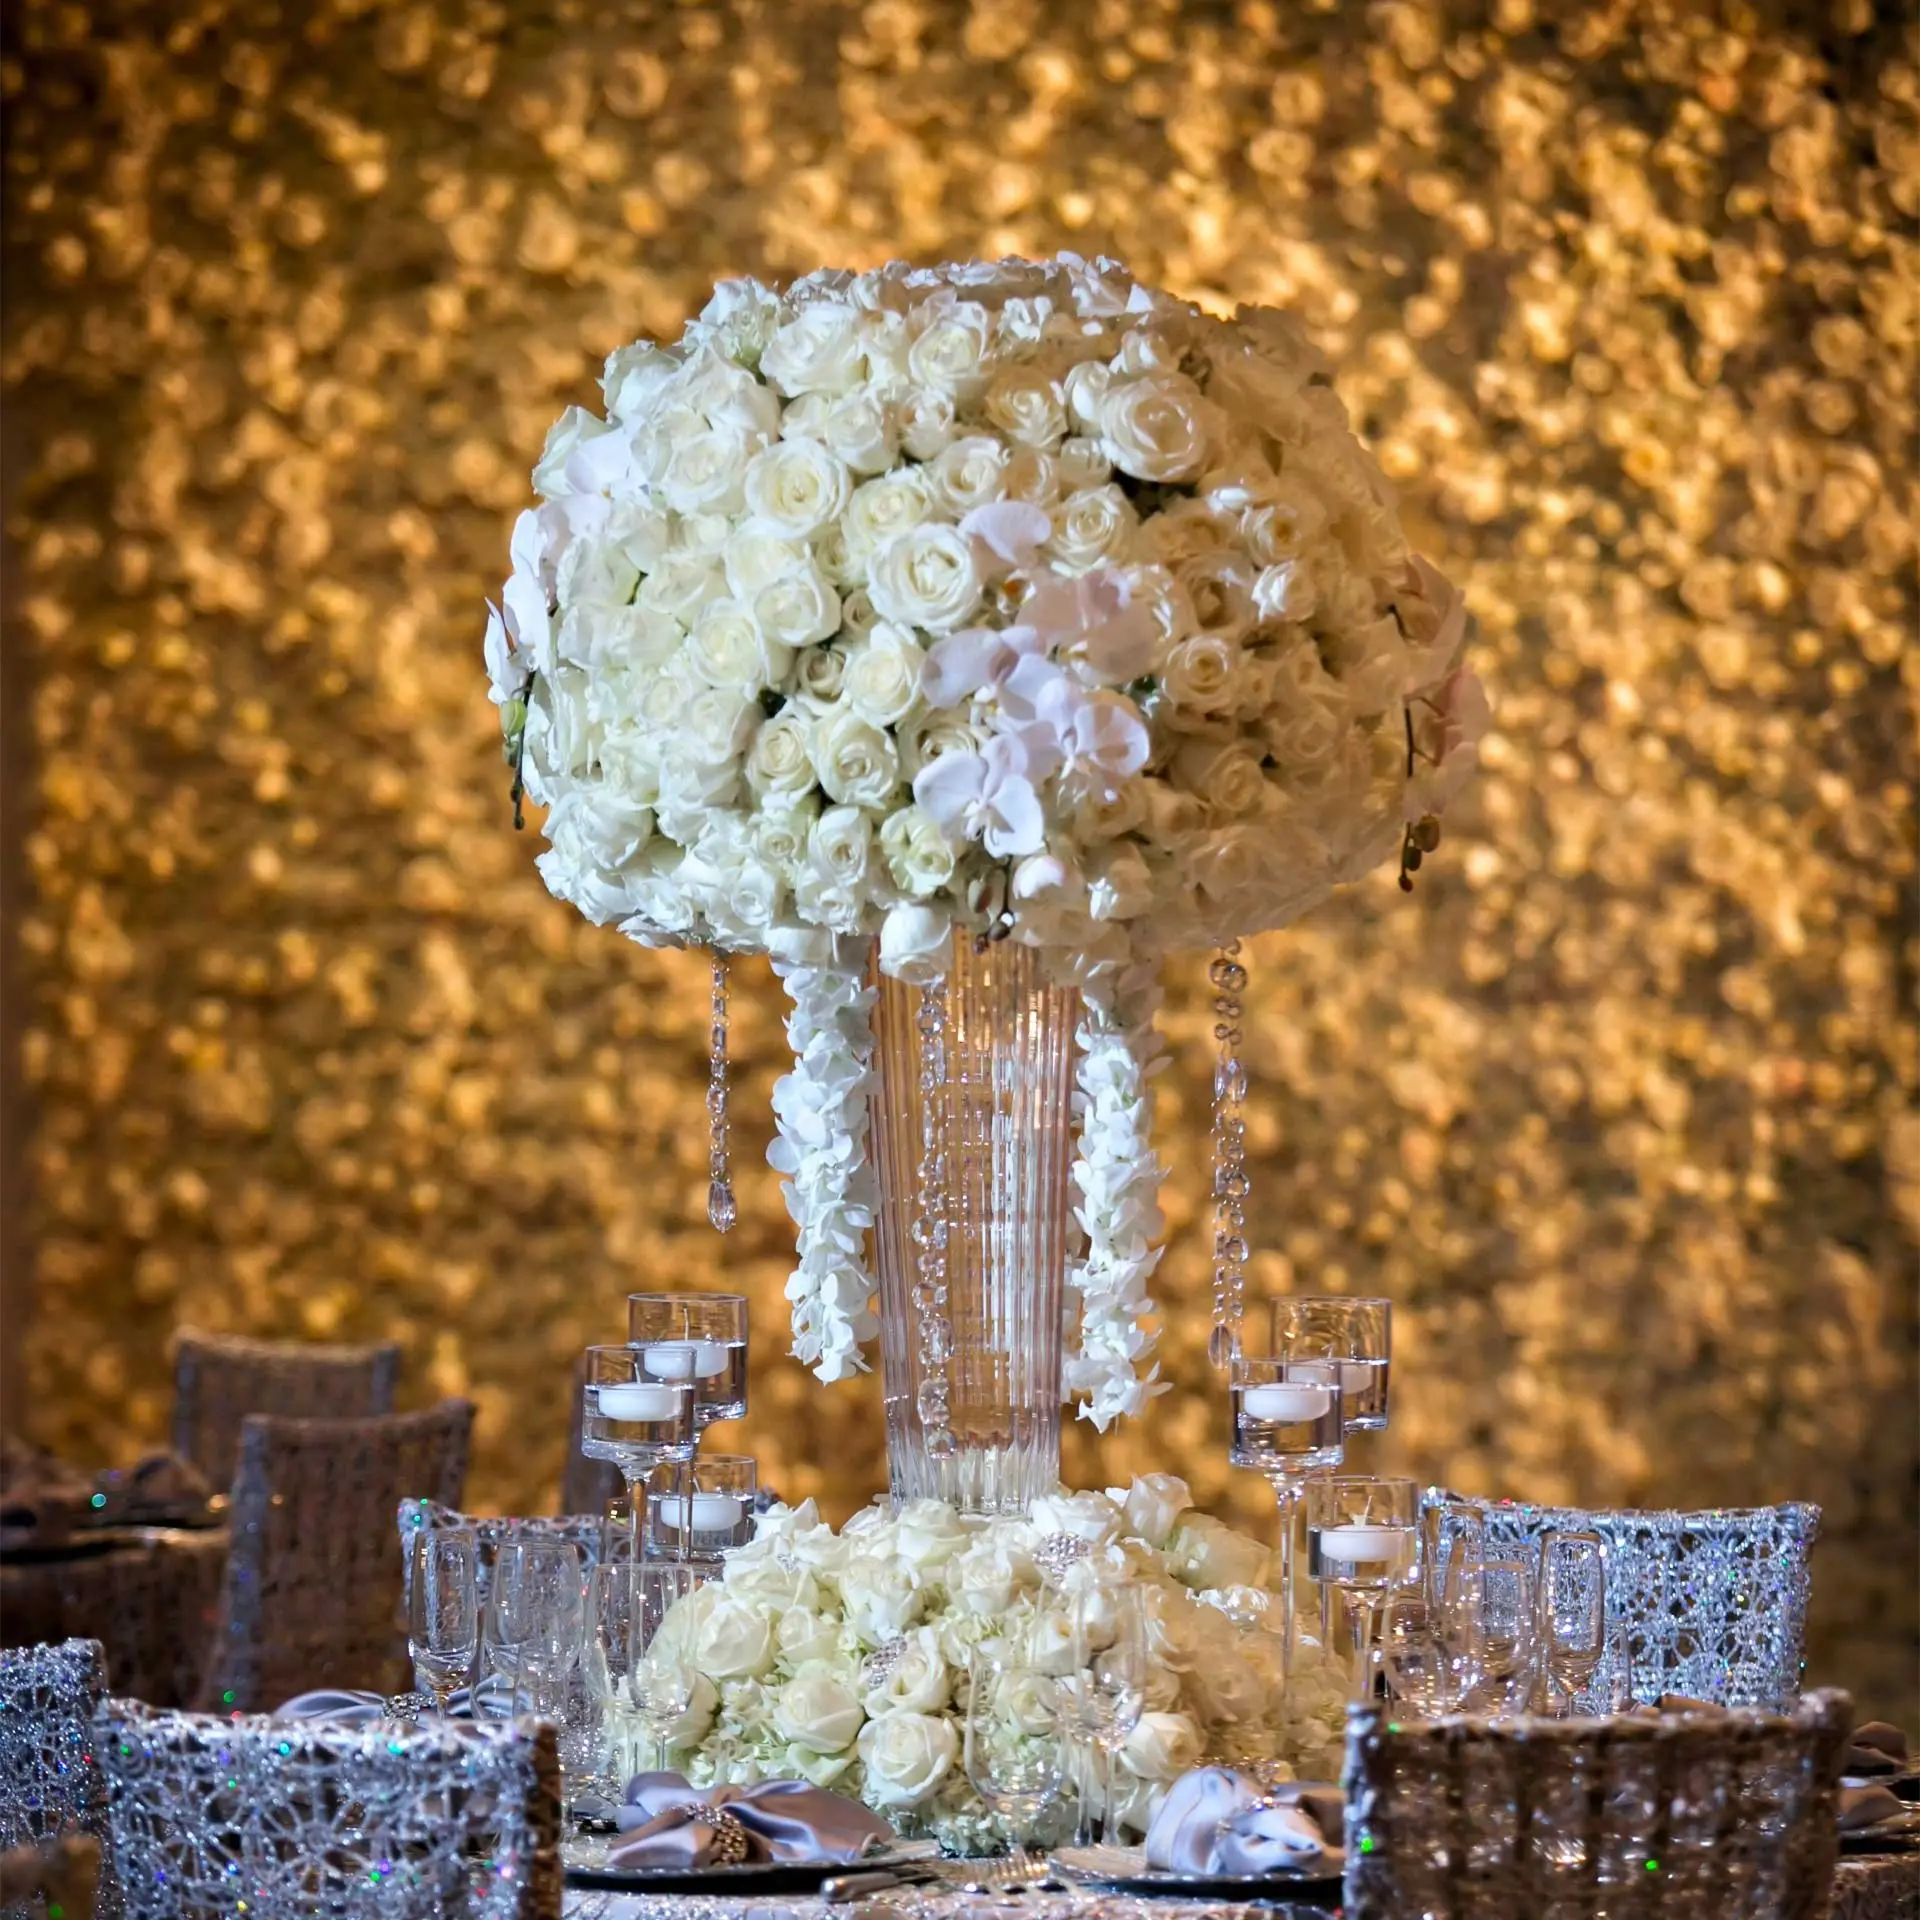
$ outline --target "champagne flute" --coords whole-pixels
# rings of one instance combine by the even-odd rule
[[[480,1621],[478,1601],[479,1543],[472,1530],[424,1527],[414,1535],[409,1601],[409,1644],[416,1682],[433,1695],[439,1714],[447,1715],[451,1696],[470,1677],[479,1649]]]
[[[1118,1844],[1120,1828],[1113,1784],[1115,1755],[1131,1736],[1142,1714],[1149,1670],[1144,1610],[1137,1590],[1125,1587],[1095,1588],[1076,1597],[1070,1613],[1074,1674],[1070,1699],[1073,1724],[1089,1749],[1088,1790],[1083,1796],[1079,1822],[1080,1844],[1092,1844],[1095,1795],[1103,1809],[1103,1836],[1108,1844]]]
[[[1607,1602],[1604,1543],[1597,1533],[1587,1530],[1549,1531],[1541,1542],[1537,1583],[1537,1628],[1548,1711],[1563,1716],[1572,1711],[1574,1696],[1591,1683],[1607,1647]]]
[[[1295,1548],[1298,1504],[1309,1474],[1339,1466],[1344,1456],[1344,1420],[1340,1368],[1337,1362],[1240,1355],[1231,1362],[1230,1386],[1235,1416],[1231,1463],[1265,1472],[1274,1489],[1279,1511],[1280,1580],[1282,1607],[1282,1679],[1290,1679],[1295,1631]]]
[[[1025,1855],[1035,1824],[1060,1794],[1064,1773],[1058,1682],[1014,1657],[976,1648],[970,1664],[964,1747],[965,1772],[987,1806],[1009,1824],[1017,1854]]]
[[[618,1800],[628,1777],[637,1769],[637,1714],[632,1695],[631,1678],[642,1636],[635,1587],[628,1564],[615,1562],[598,1565],[589,1577],[584,1655],[588,1688],[601,1710],[601,1754],[598,1779],[606,1798]]]
[[[1307,1491],[1309,1572],[1328,1595],[1344,1594],[1352,1609],[1356,1683],[1363,1698],[1371,1692],[1374,1627],[1387,1588],[1413,1563],[1415,1550],[1419,1489],[1412,1479],[1369,1476],[1331,1476],[1310,1482]]]
[[[535,1712],[550,1711],[550,1683],[563,1675],[576,1653],[579,1636],[582,1583],[579,1555],[571,1543],[522,1539],[503,1542],[496,1560],[489,1594],[487,1635],[490,1659],[501,1673],[511,1675],[515,1711],[525,1683]]]
[[[1471,1702],[1491,1715],[1502,1716],[1524,1703],[1530,1694],[1537,1644],[1534,1569],[1518,1560],[1485,1558],[1475,1561],[1461,1560],[1450,1574],[1451,1611],[1457,1616],[1470,1640],[1479,1679]]]
[[[1478,1680],[1470,1644],[1462,1644],[1449,1633],[1443,1606],[1430,1597],[1423,1577],[1398,1580],[1387,1594],[1381,1629],[1381,1658],[1393,1699],[1409,1704],[1423,1718],[1458,1711]]]

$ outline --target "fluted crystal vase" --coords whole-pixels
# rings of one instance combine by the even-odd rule
[[[956,936],[944,984],[919,990],[880,975],[871,1138],[881,1195],[876,1234],[882,1325],[882,1368],[893,1499],[938,1498],[972,1513],[1019,1513],[1059,1481],[1063,1287],[1070,1229],[1071,1100],[1080,996],[1049,984],[1033,951],[1003,941],[977,954],[970,937]]]

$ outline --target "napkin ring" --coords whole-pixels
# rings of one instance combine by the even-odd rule
[[[381,1716],[383,1724],[390,1726],[417,1725],[433,1704],[428,1695],[418,1691],[406,1691],[387,1698],[382,1703]]]
[[[691,1822],[706,1826],[712,1831],[711,1864],[722,1866],[740,1865],[747,1861],[751,1850],[747,1829],[729,1809],[693,1801],[674,1810]]]

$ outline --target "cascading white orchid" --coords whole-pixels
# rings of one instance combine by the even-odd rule
[[[831,1379],[862,1365],[872,1289],[861,1245],[867,1057],[851,1014],[867,955],[910,984],[938,979],[954,928],[1029,944],[1097,1010],[1083,1041],[1078,1207],[1089,1245],[1075,1272],[1082,1328],[1069,1379],[1095,1421],[1140,1405],[1158,1173],[1148,1137],[1151,1018],[1138,985],[1164,954],[1281,927],[1399,851],[1403,882],[1438,834],[1434,817],[1470,773],[1488,709],[1476,678],[1457,662],[1467,622],[1455,590],[1408,547],[1379,472],[1352,434],[1316,353],[1283,315],[1247,308],[1225,321],[1135,283],[1114,263],[1060,259],[810,275],[787,290],[725,282],[673,347],[635,344],[608,360],[602,417],[574,407],[554,428],[533,477],[544,502],[515,525],[511,577],[488,623],[485,657],[521,791],[548,808],[540,869],[551,891],[640,941],[771,953],[795,998],[796,1072],[781,1083],[777,1159],[799,1229],[795,1347]]]

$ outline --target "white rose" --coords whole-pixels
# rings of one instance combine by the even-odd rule
[[[839,1753],[855,1740],[866,1718],[861,1703],[838,1669],[820,1662],[807,1662],[775,1696],[772,1721],[783,1738],[813,1754]]]
[[[983,381],[983,364],[992,330],[992,318],[984,307],[971,301],[956,301],[942,309],[935,309],[912,343],[907,356],[907,372],[916,386],[965,398],[978,391]]]
[[[895,1515],[894,1550],[909,1565],[921,1571],[945,1565],[970,1542],[976,1531],[955,1509],[938,1500],[916,1500],[903,1504]]]
[[[723,576],[720,566],[710,555],[675,552],[642,579],[635,596],[638,606],[675,617],[683,625],[689,624],[703,605],[724,593]]]
[[[993,1529],[973,1541],[951,1564],[946,1572],[949,1591],[966,1611],[991,1618],[1005,1615],[1022,1593],[1030,1592],[1040,1584],[1037,1568],[1028,1550],[1000,1529]]]
[[[811,745],[814,766],[820,785],[831,800],[846,805],[878,809],[888,805],[901,785],[898,754],[890,735],[843,706],[813,730]]]
[[[1103,406],[1113,383],[1113,369],[1100,360],[1083,360],[1070,370],[1063,383],[1064,398],[1072,421],[1088,435],[1097,435],[1100,430]]]
[[[939,824],[916,803],[896,810],[882,825],[879,841],[893,882],[914,899],[924,900],[944,887],[953,878],[956,862],[953,850]]]
[[[1096,488],[1108,482],[1112,472],[1111,464],[1098,438],[1071,435],[1060,444],[1054,455],[1063,491],[1069,493]]]
[[[842,513],[853,489],[848,466],[819,440],[797,436],[780,441],[756,453],[745,470],[744,490],[747,509],[761,522],[787,536],[808,537]]]
[[[1121,1499],[1128,1532],[1156,1550],[1163,1546],[1180,1516],[1193,1505],[1188,1482],[1172,1474],[1154,1473],[1136,1477],[1124,1494],[1110,1493],[1110,1497]]]
[[[1261,812],[1268,786],[1258,757],[1246,746],[1237,742],[1220,744],[1204,740],[1189,740],[1177,748],[1170,766],[1174,778],[1180,786],[1197,797],[1206,806],[1210,820],[1220,822],[1246,818]]]
[[[1037,1612],[1029,1624],[1026,1640],[1026,1658],[1036,1672],[1060,1678],[1080,1670],[1084,1649],[1071,1618],[1063,1609],[1053,1607]]]
[[[1098,423],[1103,447],[1118,469],[1141,479],[1163,483],[1195,479],[1206,466],[1212,441],[1209,404],[1191,379],[1178,373],[1154,373],[1135,379],[1114,382],[1100,402]]]
[[[709,603],[698,616],[688,636],[689,662],[707,684],[750,694],[782,685],[792,665],[791,649],[768,640],[749,612],[736,601],[726,597]]]
[[[838,394],[853,388],[859,380],[861,356],[857,309],[839,302],[819,301],[806,306],[778,328],[762,350],[760,372],[781,394],[793,395],[816,392]]]
[[[1214,552],[1189,559],[1176,566],[1176,577],[1189,596],[1200,629],[1234,641],[1244,638],[1255,624],[1254,576],[1250,566],[1242,556]]]
[[[858,1748],[865,1774],[868,1803],[881,1810],[916,1807],[930,1798],[951,1772],[958,1753],[958,1736],[951,1720],[913,1712],[896,1712],[868,1722],[859,1735]]]
[[[1056,504],[1064,488],[1059,465],[1052,455],[1037,449],[1022,447],[1014,452],[1003,472],[1004,491],[1008,499],[1025,501],[1049,510]]]
[[[1241,1724],[1261,1719],[1265,1702],[1260,1677],[1236,1649],[1208,1649],[1188,1677],[1189,1684],[1210,1724],[1224,1722]]]
[[[1069,494],[1053,514],[1054,530],[1045,550],[1057,570],[1070,575],[1082,574],[1102,564],[1124,558],[1130,550],[1139,522],[1131,503],[1116,485],[1104,485]]]
[[[1242,514],[1242,538],[1254,560],[1264,569],[1299,557],[1320,534],[1325,522],[1325,512],[1317,498],[1304,490],[1282,484],[1269,495],[1250,504]]]
[[[749,787],[763,802],[779,797],[796,797],[809,793],[817,782],[811,755],[812,724],[791,707],[760,723],[747,758],[746,774]]]
[[[732,690],[702,686],[680,712],[671,734],[672,751],[685,754],[695,765],[705,768],[722,768],[743,753],[752,734],[754,718],[759,710],[755,702]]]
[[[842,805],[828,808],[813,822],[809,833],[808,856],[811,867],[827,884],[844,889],[856,888],[866,875],[871,845],[871,824],[859,807]]]
[[[1040,1535],[1064,1534],[1098,1548],[1115,1539],[1122,1530],[1122,1511],[1103,1493],[1091,1491],[1061,1491],[1036,1498],[1031,1507],[1032,1523]]]
[[[722,550],[728,589],[736,599],[749,606],[762,588],[778,580],[807,569],[813,560],[809,542],[754,523],[735,527],[730,525]]]
[[[897,436],[889,406],[879,394],[869,389],[852,392],[833,402],[819,421],[817,431],[824,444],[856,474],[871,475],[886,472],[897,458]]]
[[[1113,840],[1139,829],[1148,817],[1148,780],[1137,777],[1110,783],[1079,802],[1073,816],[1073,832],[1082,845],[1094,845]]]
[[[1188,1714],[1173,1712],[1147,1712],[1142,1714],[1119,1754],[1121,1764],[1136,1777],[1151,1781],[1171,1781],[1200,1762],[1204,1744],[1200,1729]]]
[[[911,986],[929,986],[946,976],[952,932],[951,916],[935,908],[903,902],[889,908],[881,928],[879,962],[882,972]]]
[[[933,512],[931,492],[920,468],[905,468],[867,481],[854,490],[841,523],[849,553],[870,568],[873,555],[895,537],[926,522]]]
[[[898,417],[903,449],[916,461],[930,461],[953,441],[957,431],[955,406],[951,395],[935,390],[922,389],[908,394],[899,404]]]
[[[776,1643],[780,1659],[795,1673],[809,1662],[834,1661],[839,1655],[840,1628],[836,1620],[809,1607],[795,1605],[781,1613],[776,1624]]]
[[[948,1667],[939,1649],[939,1634],[931,1627],[916,1628],[882,1680],[867,1689],[863,1699],[867,1714],[877,1720],[892,1712],[937,1713],[948,1705],[951,1681]]]
[[[757,365],[784,312],[776,291],[749,278],[719,282],[690,331],[698,331],[729,357],[747,366]]]
[[[829,639],[838,631],[840,612],[839,595],[816,566],[809,565],[806,570],[785,576],[761,588],[752,601],[752,616],[770,641],[793,649]]]
[[[1004,496],[1008,452],[1001,440],[983,435],[972,435],[949,443],[925,468],[935,506],[957,521],[971,510]]]
[[[1088,875],[1087,910],[1095,921],[1121,921],[1137,918],[1151,910],[1155,900],[1154,876],[1139,848],[1127,842],[1092,860]]]
[[[911,711],[919,699],[924,651],[906,630],[890,625],[882,625],[874,629],[867,639],[847,650],[843,688],[845,700],[860,717],[877,726],[893,727]]]
[[[1214,634],[1196,634],[1172,646],[1155,672],[1161,689],[1173,706],[1204,715],[1230,712],[1236,703],[1242,670],[1240,650],[1235,642]]]
[[[701,1672],[716,1681],[761,1677],[774,1665],[775,1653],[771,1618],[758,1608],[723,1592],[700,1621],[693,1642],[693,1660]]]
[[[908,1569],[890,1557],[855,1551],[840,1574],[842,1602],[847,1621],[864,1640],[876,1645],[900,1635],[923,1613],[929,1597]]]
[[[1271,1556],[1262,1544],[1210,1516],[1195,1511],[1182,1516],[1164,1547],[1172,1573],[1186,1585],[1199,1590],[1236,1586],[1265,1587]]]
[[[1015,367],[994,376],[988,387],[983,408],[986,419],[1019,446],[1048,450],[1066,436],[1068,421],[1060,383],[1033,367]]]
[[[660,479],[661,495],[669,506],[682,513],[707,511],[732,512],[742,503],[745,474],[758,445],[758,437],[738,427],[712,427],[676,436]]]
[[[927,765],[949,753],[972,754],[980,752],[985,736],[966,719],[947,710],[918,717],[903,728],[899,741],[903,774],[909,780],[915,778]]]
[[[971,542],[949,525],[925,525],[899,535],[877,552],[870,568],[869,593],[883,618],[937,633],[949,633],[961,625],[979,604],[982,582]]]
[[[535,489],[543,498],[552,499],[573,493],[574,489],[565,483],[566,465],[577,446],[600,437],[611,431],[611,423],[601,420],[584,408],[571,405],[549,431],[540,458],[533,469],[532,482]]]
[[[823,709],[838,700],[844,677],[845,655],[838,647],[822,645],[808,648],[798,653],[795,664],[795,683],[800,693]]]

